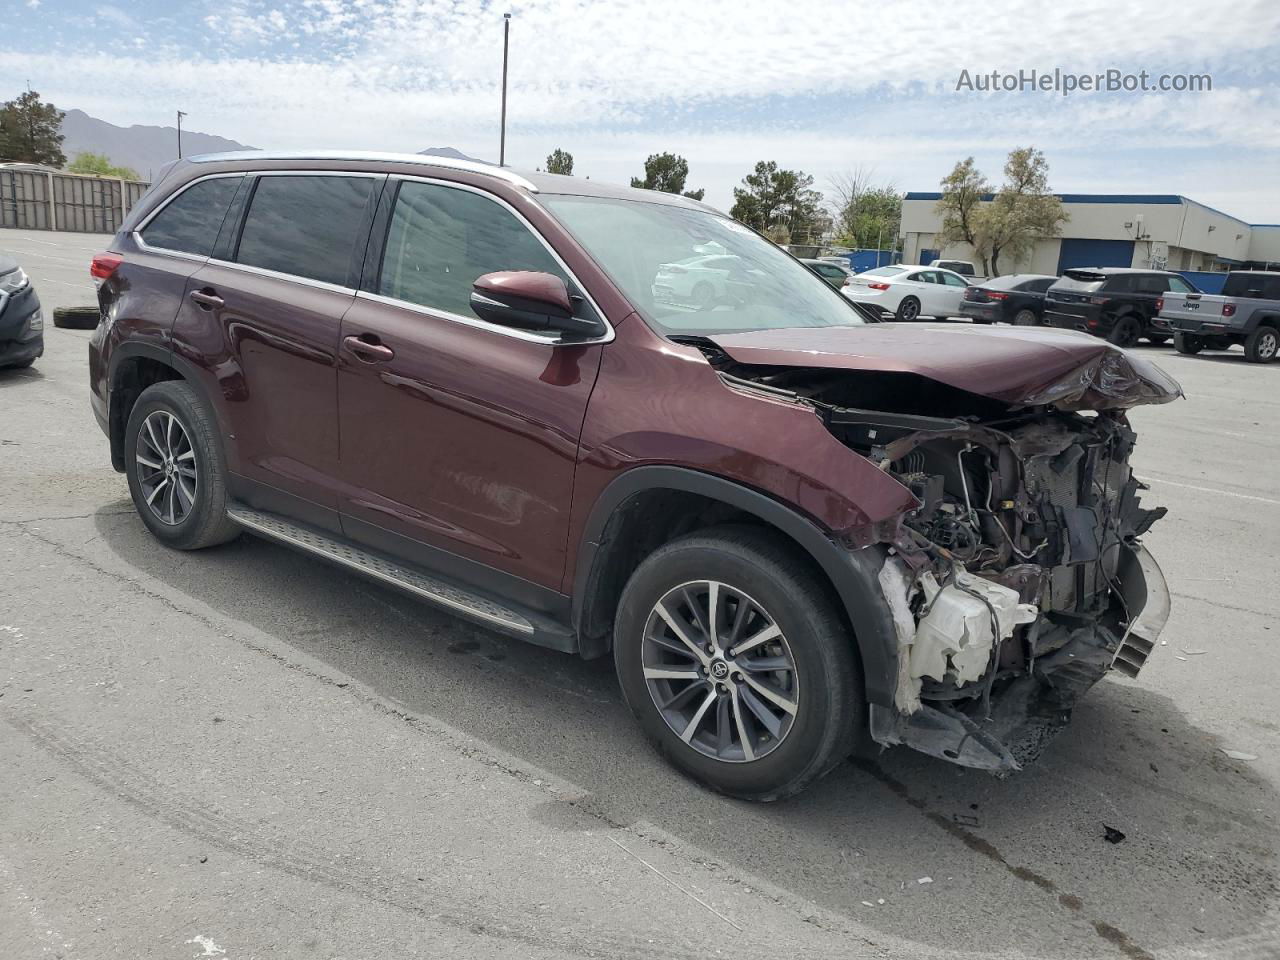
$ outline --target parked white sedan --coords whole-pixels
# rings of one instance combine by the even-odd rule
[[[876,307],[902,321],[914,321],[923,315],[940,319],[961,316],[960,303],[968,283],[963,276],[946,269],[898,264],[876,268],[854,276],[840,292],[849,299]]]

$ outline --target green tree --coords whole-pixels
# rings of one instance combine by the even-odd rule
[[[129,180],[141,180],[139,174],[131,168],[124,166],[113,166],[108,155],[89,152],[82,152],[76,154],[71,163],[67,166],[67,172],[105,177],[119,178]]]
[[[942,218],[942,225],[936,236],[940,249],[950,244],[966,243],[974,249],[976,255],[982,259],[984,272],[988,272],[985,239],[979,236],[980,220],[978,213],[984,195],[990,194],[992,189],[985,177],[975,166],[973,156],[957,163],[951,172],[941,180],[942,194],[934,208]]]
[[[1060,200],[1050,192],[1048,184],[1048,164],[1043,153],[1032,147],[1016,148],[1009,153],[1004,169],[1005,181],[991,204],[977,212],[977,233],[990,254],[990,273],[999,276],[1001,255],[1005,255],[1016,262],[1029,252],[1037,239],[1058,237],[1068,216]]]
[[[810,243],[822,231],[822,194],[812,189],[813,177],[800,171],[781,170],[775,161],[761,161],[756,164],[752,173],[744,176],[741,187],[734,188],[735,201],[729,215],[741,222],[763,232],[769,232],[776,227],[785,227],[792,242]]]
[[[573,172],[574,161],[572,154],[557,147],[546,159],[546,172],[571,176]]]
[[[38,92],[29,90],[13,100],[0,104],[0,159],[60,167],[67,161],[60,147],[64,138],[60,131],[64,113],[50,103],[41,102]]]
[[[632,187],[683,195],[696,200],[702,200],[706,190],[686,191],[684,189],[688,174],[688,164],[684,157],[669,153],[649,155],[644,165],[645,173],[644,179],[632,177],[631,182]]]
[[[835,231],[842,242],[859,249],[887,248],[892,250],[896,245],[901,216],[901,196],[893,184],[875,185],[873,169],[860,166],[832,176],[829,182]]]

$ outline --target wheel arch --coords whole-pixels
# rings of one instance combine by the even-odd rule
[[[878,574],[885,555],[875,546],[854,550],[841,545],[814,521],[768,495],[725,478],[682,467],[636,466],[613,480],[598,497],[589,514],[579,546],[572,590],[572,615],[583,657],[603,656],[611,648],[613,619],[623,586],[643,558],[663,543],[692,530],[738,519],[769,528],[808,558],[844,615],[854,648],[860,659],[869,702],[891,706],[897,674],[896,640],[888,608],[879,587]]]
[[[108,406],[108,433],[112,466],[118,472],[124,472],[124,434],[132,408],[143,391],[154,383],[172,380],[181,380],[191,385],[217,418],[218,408],[210,402],[203,385],[191,364],[167,349],[152,344],[127,342],[118,346],[112,353],[109,371]]]

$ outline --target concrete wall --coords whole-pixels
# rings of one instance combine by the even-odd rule
[[[1253,227],[1249,247],[1248,259],[1252,261],[1274,261],[1280,264],[1280,224],[1274,225],[1258,225]]]

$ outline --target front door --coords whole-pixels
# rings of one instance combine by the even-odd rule
[[[336,481],[338,458],[336,366],[341,318],[351,306],[380,176],[263,174],[256,180],[240,235],[220,259],[211,260],[190,279],[188,296],[179,315],[174,339],[213,370],[225,416],[234,496],[262,509],[284,513],[320,526],[338,529]]]
[[[505,204],[478,189],[408,178],[389,182],[384,203],[390,211],[380,268],[343,319],[338,381],[344,529],[352,538],[483,586],[489,568],[548,589],[558,589],[563,569],[573,477],[582,422],[600,362],[601,345],[556,345],[550,337],[480,322],[468,305],[474,279],[499,270],[542,270],[564,278],[573,293],[581,293],[546,243]]]

